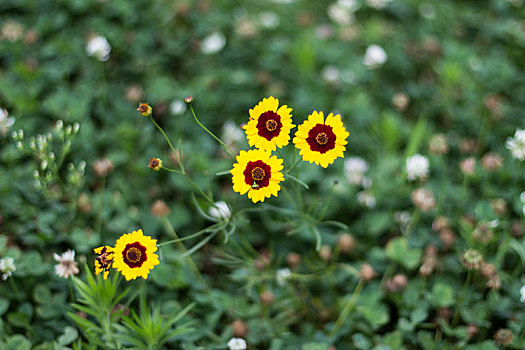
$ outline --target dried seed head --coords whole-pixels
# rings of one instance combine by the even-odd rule
[[[501,287],[501,280],[499,276],[495,275],[491,277],[490,277],[486,285],[487,287],[493,290],[499,290]]]
[[[473,238],[481,243],[486,244],[490,242],[494,237],[494,234],[492,229],[488,224],[484,223],[480,223],[475,229],[472,233]]]
[[[264,291],[264,292],[260,294],[260,298],[261,302],[265,305],[271,305],[275,301],[275,297],[273,293],[269,291]]]
[[[496,269],[494,265],[492,264],[487,263],[483,263],[480,270],[483,276],[487,278],[491,278],[492,276],[496,275]]]
[[[449,146],[446,140],[446,138],[444,134],[436,134],[431,137],[431,138],[429,142],[429,151],[431,154],[438,155],[442,155],[448,153],[449,149]]]
[[[442,230],[439,235],[439,237],[443,244],[445,249],[447,249],[451,247],[454,244],[455,240],[455,236],[454,232],[450,229],[447,228],[447,229]]]
[[[448,218],[444,216],[439,216],[435,218],[432,224],[432,230],[436,232],[440,232],[442,230],[450,227],[450,223]]]
[[[97,176],[101,177],[105,177],[108,173],[114,169],[114,166],[111,160],[107,159],[108,158],[104,158],[98,160],[94,163],[93,168]]]
[[[392,98],[392,103],[395,108],[402,112],[406,110],[408,106],[409,102],[409,98],[405,93],[399,92],[395,94],[394,94]]]
[[[347,233],[339,235],[338,242],[337,241],[340,251],[346,254],[350,253],[355,247],[356,243],[356,241],[353,236]]]
[[[517,238],[521,237],[522,235],[522,226],[520,220],[514,220],[512,224],[512,228],[511,231],[513,236]]]
[[[483,256],[478,251],[473,249],[469,249],[461,256],[460,260],[466,269],[471,270],[478,270],[482,267],[481,266],[484,261]]]
[[[494,337],[494,341],[496,345],[501,345],[505,346],[510,345],[513,341],[513,332],[508,329],[500,329],[495,333]]]
[[[403,274],[397,274],[393,277],[392,281],[397,288],[399,290],[403,289],[406,287],[407,283],[407,277]]]
[[[426,212],[432,210],[435,206],[435,200],[434,196],[432,192],[428,190],[423,188],[419,188],[419,189],[413,191],[411,195],[411,198],[413,202],[418,208],[424,212]]]
[[[475,335],[479,333],[479,329],[476,325],[472,324],[471,324],[467,326],[466,330],[467,334],[467,338],[470,339],[475,336]]]
[[[170,213],[170,209],[163,200],[156,200],[153,204],[151,208],[151,212],[153,216],[160,218],[164,217]]]
[[[500,198],[495,199],[491,200],[491,206],[493,210],[496,214],[501,216],[506,214],[507,210],[507,204],[505,200]]]
[[[377,274],[373,267],[371,265],[364,263],[366,264],[361,265],[360,271],[359,274],[360,278],[364,281],[367,282],[377,277]]]
[[[76,202],[79,210],[84,213],[87,214],[91,212],[92,208],[91,202],[89,198],[85,193],[81,193],[78,197]]]
[[[294,252],[290,252],[287,256],[287,262],[290,267],[290,268],[294,268],[300,265],[301,261],[301,256],[298,254]]]
[[[466,175],[467,175],[471,176],[475,174],[476,161],[474,157],[471,157],[464,159],[460,164],[461,171]]]
[[[488,171],[494,171],[502,167],[503,165],[503,159],[500,155],[493,153],[488,153],[484,155],[482,159],[481,164],[484,169]]]
[[[249,331],[248,327],[245,322],[239,319],[238,319],[231,323],[234,335],[234,337],[243,338],[247,335]]]
[[[330,260],[332,256],[332,249],[331,247],[327,245],[322,245],[319,251],[319,255],[323,261],[324,260],[326,262],[330,261]]]

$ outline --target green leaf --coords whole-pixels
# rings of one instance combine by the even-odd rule
[[[418,120],[412,131],[405,153],[405,159],[417,153],[424,139],[428,128],[425,115],[421,115]]]
[[[428,313],[426,309],[421,308],[417,308],[410,313],[410,317],[411,321],[413,324],[417,324],[423,321],[428,317]]]
[[[398,237],[390,240],[386,247],[386,254],[388,258],[400,264],[408,269],[413,269],[418,266],[421,258],[422,253],[420,249],[414,248],[410,248],[408,245],[408,240],[404,237]]]
[[[455,297],[454,288],[444,283],[439,282],[434,285],[430,294],[430,298],[429,302],[433,305],[439,307],[447,307],[453,305],[455,302]]]
[[[387,308],[383,303],[378,305],[368,306],[358,306],[357,310],[374,326],[381,326],[385,324],[390,320],[390,316]]]
[[[0,301],[0,316],[4,314],[8,309],[10,304],[10,302],[9,300],[5,298],[1,298]]]
[[[329,345],[321,343],[310,343],[302,346],[302,350],[327,350],[329,349]]]
[[[78,332],[75,328],[67,326],[64,330],[64,334],[58,337],[58,342],[62,345],[68,345],[70,344],[78,338]]]
[[[21,335],[14,335],[7,340],[7,345],[6,350],[30,350],[32,345],[30,341],[28,339]]]

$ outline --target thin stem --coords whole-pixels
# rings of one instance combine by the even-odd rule
[[[102,179],[102,201],[100,210],[97,221],[96,228],[96,233],[97,231],[100,235],[101,234],[102,226],[102,220],[105,204],[106,180],[107,182],[106,176],[103,176]]]
[[[163,166],[162,169],[166,170],[167,171],[176,173],[180,174],[185,175],[184,173],[178,170],[167,168]]]
[[[335,182],[334,182],[331,188],[331,190],[328,198],[325,202],[320,214],[318,221],[322,221],[322,218],[323,220],[325,214],[328,207],[331,202],[336,184]]]
[[[464,284],[462,292],[458,301],[458,303],[453,320],[450,327],[454,328],[458,320],[461,305],[466,295],[467,290],[470,282],[472,278],[472,270],[468,270],[467,275],[467,277]]]
[[[212,229],[216,227],[218,225],[216,224],[215,224],[203,230],[201,230],[189,236],[183,237],[184,238],[179,238],[161,243],[156,245],[158,246],[156,247],[160,247],[164,245],[168,245],[174,243],[180,242],[194,238],[199,236],[205,233],[212,231]]]
[[[151,115],[150,114],[150,119],[157,128],[163,135],[169,145],[169,146],[174,154],[178,154],[178,153],[173,146],[169,138],[163,130],[155,121]],[[180,159],[178,159],[178,160],[180,164]]]
[[[192,105],[190,103],[190,109],[193,115],[196,122],[209,134],[220,144],[231,157],[235,160],[236,157],[233,151],[219,138],[203,125],[198,119],[195,113]]]
[[[187,255],[186,258],[190,265],[199,279],[200,279],[206,290],[209,290],[208,286],[194,262],[190,255]],[[178,240],[178,236],[171,223],[168,218],[164,218],[165,228],[169,231],[172,236],[177,237]],[[187,252],[187,251],[183,243],[179,240],[178,245],[181,250],[185,253]]]
[[[363,288],[365,283],[363,279],[360,279],[350,299],[344,308],[336,322],[334,326],[330,332],[330,335],[334,336],[338,333],[344,322],[354,307],[359,296]]]
[[[289,173],[290,172],[300,163],[302,159],[300,158],[299,157],[296,161],[292,160],[293,163],[291,167],[285,171]],[[294,152],[294,159],[295,157],[295,150]]]

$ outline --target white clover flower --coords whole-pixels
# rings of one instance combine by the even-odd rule
[[[107,61],[110,56],[111,47],[109,43],[105,37],[96,35],[98,36],[91,37],[88,41],[86,47],[86,51],[87,55],[95,58],[100,61]]]
[[[172,114],[175,115],[179,115],[183,114],[186,111],[187,107],[183,100],[179,99],[178,99],[171,102],[169,108]]]
[[[264,28],[273,29],[278,27],[280,23],[280,19],[276,13],[272,12],[264,12],[259,15],[259,21],[262,27]]]
[[[0,134],[4,136],[8,133],[10,128],[15,122],[16,117],[9,117],[7,110],[3,108],[0,108]]]
[[[369,167],[367,161],[360,157],[350,157],[345,160],[344,164],[345,172],[346,177],[351,184],[358,185],[362,184],[364,179],[364,175],[367,171]]]
[[[353,11],[346,6],[338,3],[333,3],[328,7],[327,12],[328,16],[332,21],[341,25],[348,25],[352,23],[354,19]]]
[[[224,35],[223,34],[219,32],[215,32],[203,39],[201,46],[201,51],[206,54],[213,54],[218,52],[222,50],[226,43],[226,39]]]
[[[228,341],[227,345],[229,348],[229,350],[245,350],[247,349],[247,345],[245,340],[241,338],[232,338]]]
[[[335,84],[339,83],[341,74],[338,68],[338,67],[331,65],[324,67],[321,72],[321,76],[324,81],[331,84]]]
[[[222,139],[226,145],[230,146],[239,144],[245,139],[245,134],[241,128],[237,124],[231,120],[229,120],[224,123],[222,130]]]
[[[67,278],[71,276],[79,273],[78,263],[74,261],[75,255],[75,250],[68,250],[60,256],[54,252],[53,256],[58,263],[55,267],[55,271],[56,275],[63,278]]]
[[[214,218],[220,220],[224,220],[228,219],[231,215],[231,211],[228,205],[223,201],[217,201],[219,202],[215,202],[213,206],[209,209],[209,215]]]
[[[7,257],[0,259],[0,273],[2,273],[2,280],[6,280],[8,278],[12,275],[12,272],[16,271],[16,267],[14,264],[14,259],[11,257]]]
[[[366,207],[371,209],[375,207],[376,205],[376,200],[374,196],[368,191],[362,191],[357,194],[357,197],[360,204]]]
[[[413,156],[406,159],[406,169],[408,180],[413,181],[417,179],[423,180],[427,178],[429,171],[429,161],[427,157],[422,155],[417,154]]]
[[[361,6],[361,4],[356,0],[337,0],[337,4],[338,4],[348,9],[353,12],[357,11]]]
[[[505,144],[506,148],[511,151],[513,157],[519,160],[525,160],[525,129],[517,129],[515,132],[514,137],[509,137]]]
[[[520,301],[524,303],[525,303],[525,285],[520,288]]]
[[[291,274],[291,272],[289,268],[281,268],[283,269],[278,269],[276,272],[276,280],[278,285],[285,285],[290,278]]]
[[[374,69],[379,67],[383,65],[387,60],[387,55],[383,48],[377,45],[370,45],[366,50],[365,55],[362,61],[369,69]]]
[[[400,226],[405,227],[409,224],[411,217],[410,213],[406,211],[396,211],[394,214],[394,219]]]
[[[366,0],[367,5],[375,9],[380,10],[386,7],[389,3],[393,1],[394,0]]]

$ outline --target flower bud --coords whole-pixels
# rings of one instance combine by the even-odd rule
[[[243,338],[248,334],[249,330],[247,325],[246,324],[246,323],[239,319],[237,319],[231,324],[233,331],[235,337]]]
[[[341,234],[338,239],[337,243],[341,251],[342,252],[346,254],[350,253],[355,247],[356,243],[356,241],[353,236],[347,233],[343,234]]]
[[[184,99],[184,102],[187,104],[192,104],[194,101],[194,97],[191,95],[190,95],[188,96]]]
[[[364,263],[366,264],[361,265],[359,276],[363,281],[367,282],[377,277],[377,273],[376,272],[371,265]]]
[[[151,116],[152,112],[152,107],[147,103],[140,103],[138,108],[137,109],[143,117],[147,117]]]
[[[163,167],[162,162],[162,160],[158,158],[151,158],[148,167],[149,167],[156,171],[158,171]]]
[[[298,254],[294,252],[290,252],[287,256],[286,261],[287,259],[287,262],[290,267],[290,268],[294,268],[300,265],[301,261],[301,256]]]
[[[269,305],[273,304],[274,300],[275,302],[275,297],[273,293],[269,291],[264,291],[264,292],[260,294],[260,299],[263,304],[268,306]]]

